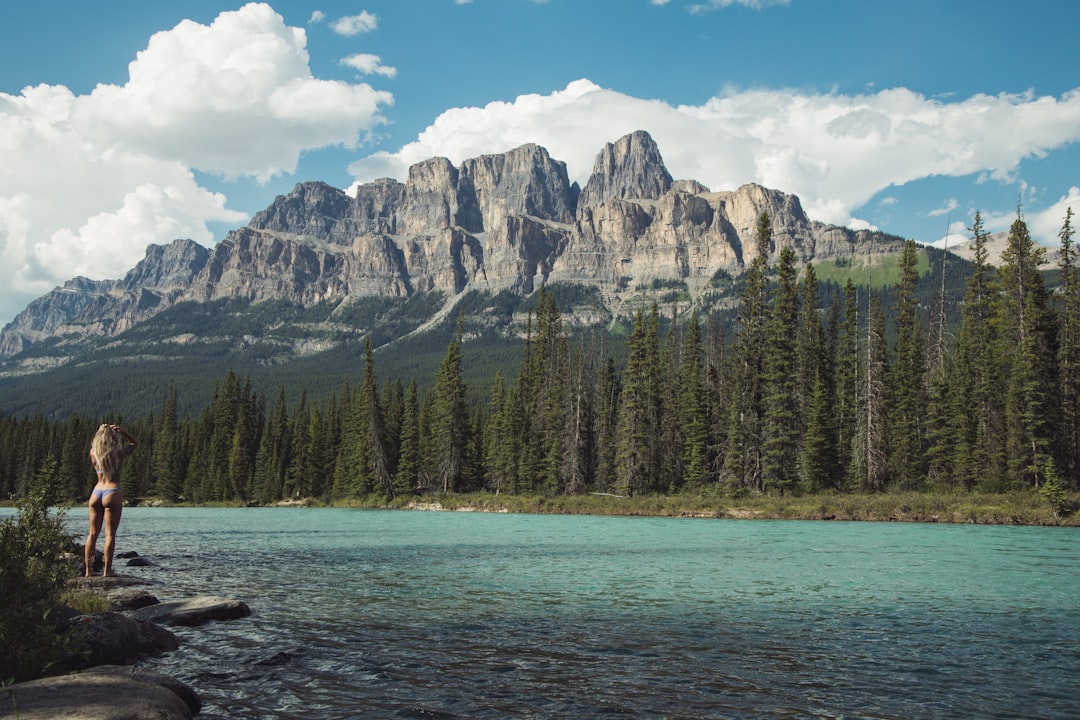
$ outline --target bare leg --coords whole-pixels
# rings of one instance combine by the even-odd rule
[[[113,558],[115,550],[115,540],[122,513],[122,501],[120,492],[114,492],[107,497],[104,506],[105,533],[104,552],[104,565],[103,574],[107,576],[116,575],[113,566]]]
[[[88,504],[89,510],[89,531],[84,550],[85,572],[85,576],[89,577],[94,575],[94,563],[96,552],[97,539],[101,529],[104,515],[102,506],[92,498]]]

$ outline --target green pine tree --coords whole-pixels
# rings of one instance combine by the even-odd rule
[[[1080,271],[1077,267],[1077,252],[1072,240],[1074,232],[1071,222],[1073,213],[1071,207],[1067,209],[1060,235],[1059,267],[1062,284],[1060,298],[1058,344],[1058,354],[1057,358],[1061,409],[1059,459],[1057,465],[1059,476],[1070,480],[1075,488],[1080,467]]]
[[[1053,331],[1046,293],[1039,267],[1045,260],[1045,249],[1035,245],[1019,212],[1010,229],[998,274],[1001,291],[998,296],[997,321],[1000,332],[999,356],[1004,365],[1007,382],[1005,397],[1005,444],[1008,474],[1012,482],[1024,487],[1038,487],[1042,480],[1043,470],[1052,451],[1051,443],[1056,412],[1054,404],[1056,370]]]
[[[897,286],[895,359],[888,379],[889,419],[890,475],[903,490],[921,490],[925,477],[924,424],[927,410],[925,353],[926,341],[918,314],[918,301],[916,294],[918,253],[914,241],[908,240],[904,246],[900,261],[901,278]]]
[[[470,425],[468,409],[466,405],[466,388],[462,373],[461,339],[462,335],[462,319],[459,315],[458,330],[449,345],[436,377],[431,414],[431,436],[432,465],[439,488],[444,494],[462,490],[466,467],[466,454],[470,439]]]
[[[725,481],[735,489],[747,489],[758,492],[764,491],[763,450],[765,402],[764,387],[766,332],[768,320],[769,299],[767,274],[769,253],[772,245],[772,226],[768,214],[764,212],[759,217],[756,232],[756,252],[744,277],[744,286],[734,339],[731,380],[734,391],[728,407],[727,444],[724,466]]]
[[[781,252],[777,270],[776,288],[766,329],[766,343],[763,376],[763,440],[762,444],[763,490],[777,490],[782,494],[794,488],[799,478],[800,419],[799,386],[799,359],[796,353],[798,326],[798,294],[794,251],[786,246]]]

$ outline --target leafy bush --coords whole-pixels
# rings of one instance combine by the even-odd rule
[[[0,680],[18,682],[46,675],[57,668],[64,658],[67,639],[50,617],[69,578],[70,570],[61,560],[61,556],[70,549],[72,540],[63,528],[63,515],[50,513],[53,490],[59,477],[55,462],[46,463],[19,504],[18,513],[0,522],[0,649]]]

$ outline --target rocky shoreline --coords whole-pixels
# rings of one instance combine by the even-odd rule
[[[202,702],[197,692],[182,681],[136,667],[137,660],[176,650],[180,643],[168,626],[198,626],[214,621],[226,621],[250,616],[251,610],[247,604],[235,599],[213,596],[197,596],[161,602],[153,592],[157,582],[130,575],[74,577],[73,587],[102,596],[110,606],[110,611],[82,615],[71,609],[61,609],[56,620],[80,631],[80,640],[68,659],[69,674],[45,677],[0,689],[0,717],[16,717],[22,720],[188,720],[201,711]],[[128,560],[131,565],[148,564],[136,556]]]

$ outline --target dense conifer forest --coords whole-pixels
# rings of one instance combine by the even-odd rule
[[[763,214],[756,229],[759,251],[743,277],[741,303],[734,325],[694,314],[684,322],[663,322],[658,304],[638,310],[624,348],[615,354],[599,336],[570,339],[553,294],[542,288],[527,325],[516,376],[496,375],[485,389],[469,388],[463,378],[461,321],[434,378],[378,378],[369,338],[361,376],[324,401],[287,400],[284,388],[268,395],[231,371],[218,381],[211,402],[195,416],[178,414],[176,386],[170,386],[156,412],[137,418],[71,416],[57,422],[34,416],[0,416],[0,498],[18,496],[31,478],[45,476],[64,500],[83,501],[94,480],[87,457],[89,439],[101,421],[122,421],[141,442],[122,478],[127,501],[156,497],[166,501],[270,503],[303,497],[335,502],[426,494],[476,492],[552,496],[606,493],[628,496],[710,491],[733,495],[974,490],[993,492],[1032,489],[1053,493],[1075,491],[1080,460],[1080,287],[1070,210],[1060,233],[1059,285],[1051,293],[1040,269],[1046,251],[1034,243],[1019,211],[999,267],[988,265],[986,232],[978,214],[970,230],[976,248],[958,323],[946,321],[943,302],[919,302],[916,244],[908,242],[901,257],[899,279],[883,293],[847,283],[825,303],[812,263],[799,270],[790,248],[773,254],[771,220]]]

